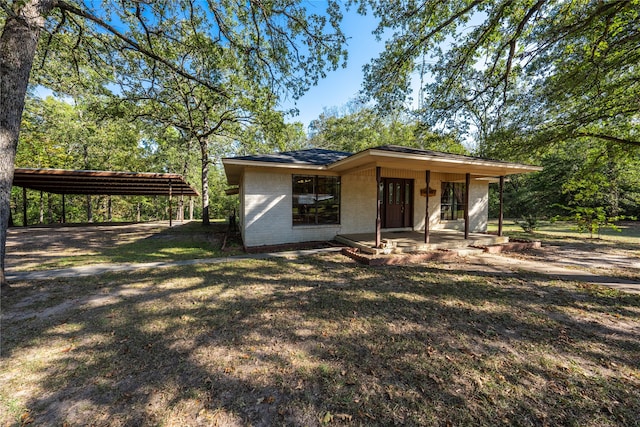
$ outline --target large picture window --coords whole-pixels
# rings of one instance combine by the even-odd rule
[[[339,224],[340,220],[340,177],[323,176],[293,175],[293,225],[302,225]]]
[[[465,195],[466,187],[465,183],[442,182],[441,202],[441,220],[455,220],[464,218],[465,204]]]

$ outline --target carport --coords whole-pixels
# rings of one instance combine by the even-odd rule
[[[13,186],[23,188],[23,212],[24,224],[27,225],[27,203],[26,190],[30,189],[62,195],[62,223],[66,222],[65,213],[65,195],[69,194],[78,195],[157,196],[167,196],[169,200],[169,221],[172,226],[172,196],[199,196],[198,192],[178,174],[167,173],[130,172],[85,170],[74,170],[35,168],[16,168],[14,172]]]

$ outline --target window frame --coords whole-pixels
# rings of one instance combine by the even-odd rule
[[[462,182],[453,182],[443,181],[441,184],[440,211],[440,221],[457,221],[464,220],[464,213],[466,209],[466,183]],[[456,196],[456,186],[458,188],[459,200]],[[449,206],[449,209],[445,210],[445,206]],[[462,212],[462,216],[458,216],[459,212]],[[447,197],[446,202],[445,197]]]
[[[340,176],[321,175],[292,174],[292,226],[296,227],[303,226],[321,226],[340,225],[341,221],[341,193],[342,189]],[[323,200],[318,199],[323,195],[330,195],[333,200],[333,204],[337,206],[337,212],[330,212],[329,217],[335,217],[335,220],[323,221],[326,216],[321,215],[321,208],[326,205]],[[310,191],[296,193],[296,186],[302,178],[312,180]],[[312,195],[313,200],[313,204],[303,204],[299,203],[300,195]],[[334,190],[334,192],[321,194],[321,189],[327,185]],[[301,206],[305,206],[305,214],[300,213]],[[333,181],[329,183],[321,182],[329,180]],[[306,209],[309,209],[308,213]]]

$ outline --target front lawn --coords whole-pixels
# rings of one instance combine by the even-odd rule
[[[456,264],[374,268],[360,266],[338,254],[287,260],[253,260],[224,264],[180,267],[85,278],[14,283],[12,292],[2,295],[2,320],[0,384],[0,424],[5,425],[178,425],[568,425],[584,426],[639,425],[640,405],[640,296],[576,283],[565,283],[522,273],[492,274],[459,270]]]

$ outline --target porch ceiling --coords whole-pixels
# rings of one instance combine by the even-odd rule
[[[422,171],[429,170],[433,172],[452,173],[469,173],[475,177],[493,177],[538,171],[543,168],[534,166],[475,158],[464,156],[416,153],[401,151],[390,151],[378,149],[369,149],[339,161],[329,166],[329,170],[344,174],[353,173],[379,166],[389,168]]]

